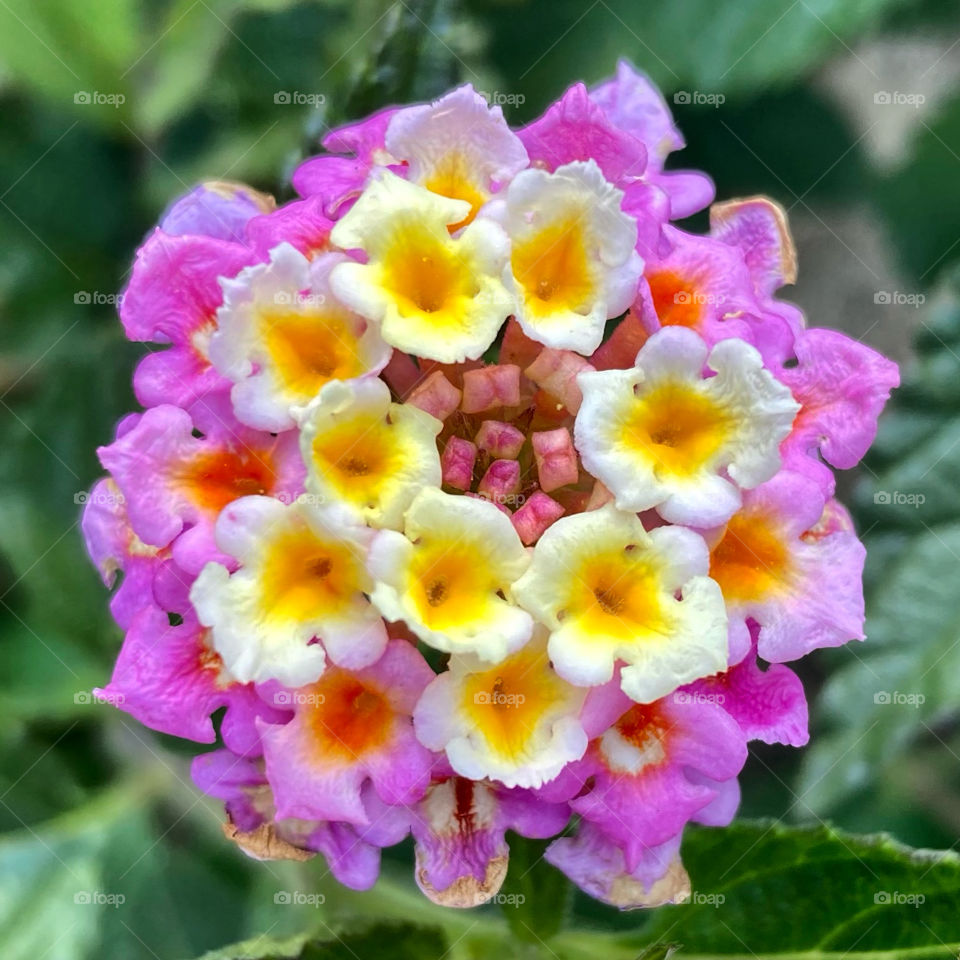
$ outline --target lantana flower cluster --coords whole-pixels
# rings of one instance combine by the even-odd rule
[[[806,326],[801,311],[777,296],[795,277],[795,254],[782,209],[761,196],[712,205],[705,236],[671,225],[712,204],[714,186],[704,173],[664,169],[668,155],[685,144],[661,95],[647,78],[622,62],[615,78],[591,90],[575,84],[535,122],[516,130],[468,84],[431,103],[386,110],[333,132],[292,177],[300,198],[282,205],[240,184],[207,182],[176,202],[140,247],[119,314],[127,337],[150,346],[133,377],[142,411],[123,418],[99,457],[109,475],[92,490],[82,521],[88,550],[112,592],[111,611],[126,635],[104,697],[153,729],[215,747],[192,763],[197,786],[226,803],[228,835],[254,857],[323,857],[340,883],[362,890],[377,881],[382,849],[413,835],[416,883],[434,902],[469,907],[494,897],[508,869],[509,834],[552,839],[545,857],[590,895],[623,908],[681,899],[690,889],[678,855],[686,823],[725,825],[734,815],[749,740],[800,746],[808,740],[805,694],[788,661],[863,636],[862,546],[834,490],[834,469],[852,468],[866,452],[898,369],[875,351],[833,330]]]

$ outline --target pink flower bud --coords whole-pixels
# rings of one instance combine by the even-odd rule
[[[494,460],[490,465],[478,486],[478,492],[488,497],[498,503],[505,503],[508,497],[512,498],[520,489],[520,464],[515,460]]]
[[[512,364],[505,364],[466,371],[463,376],[463,398],[461,408],[465,413],[476,413],[502,406],[516,406],[520,401],[520,368]]]
[[[564,507],[546,494],[540,491],[535,491],[528,500],[513,513],[512,522],[523,543],[528,546],[534,543],[549,526],[564,514]]]
[[[565,485],[574,483],[580,478],[576,452],[568,429],[562,427],[551,431],[536,432],[532,434],[533,449],[537,465],[540,487],[545,492],[549,492]]]
[[[442,478],[444,483],[457,489],[465,491],[471,487],[472,481],[473,469],[477,454],[477,448],[475,444],[467,440],[453,436],[447,442],[441,457]]]
[[[408,398],[407,402],[416,406],[440,420],[444,420],[457,409],[461,396],[461,392],[453,386],[442,372],[434,371],[421,383],[413,389]]]
[[[517,457],[523,445],[525,438],[523,432],[513,425],[493,420],[487,420],[482,423],[475,437],[475,441],[478,449],[492,457],[511,460]]]

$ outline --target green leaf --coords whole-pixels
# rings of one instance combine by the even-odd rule
[[[261,937],[205,954],[200,960],[350,960],[378,956],[388,956],[393,960],[421,960],[425,958],[445,956],[448,948],[447,940],[439,928],[422,926],[406,923],[376,923],[362,931],[354,932],[347,930],[319,938],[304,936],[282,939]]]
[[[867,546],[867,641],[835,653],[830,660],[836,665],[821,694],[817,715],[825,732],[806,753],[798,791],[802,798],[801,813],[833,814],[857,792],[884,781],[898,790],[904,761],[919,740],[936,740],[936,724],[956,714],[960,705],[960,594],[948,584],[960,561],[960,442],[960,392],[956,375],[960,345],[960,294],[955,276],[923,320],[917,342],[917,356],[881,425],[878,440],[866,463],[872,476],[863,479],[853,506]]]
[[[960,858],[953,852],[912,851],[883,835],[858,837],[826,827],[796,828],[763,821],[735,823],[724,830],[692,829],[684,842],[683,859],[691,877],[693,893],[689,903],[658,909],[639,938],[619,937],[619,943],[644,945],[674,941],[681,944],[677,958],[701,956],[805,957],[809,959],[846,957],[850,960],[883,954],[885,960],[901,958],[954,958],[960,946],[960,929],[956,917],[956,900],[960,892]]]
[[[50,822],[0,837],[0,939],[4,957],[10,960],[34,960],[41,956],[55,960],[82,960],[94,954],[106,911],[124,909],[127,897],[104,868],[111,846],[126,841],[131,831],[142,837],[142,802],[149,786],[143,782],[114,789],[92,802]]]
[[[511,929],[519,939],[535,943],[547,941],[561,929],[565,922],[572,890],[563,874],[543,859],[543,853],[549,841],[537,841],[511,834],[509,839],[510,863],[508,874],[497,900]]]
[[[499,0],[472,0],[467,9],[480,14],[491,33],[490,52],[503,77],[504,92],[526,96],[526,115],[534,115],[558,94],[558,82],[598,81],[611,73],[618,57],[628,56],[666,90],[732,95],[767,88],[774,83],[792,81],[820,61],[843,49],[846,41],[891,12],[907,5],[906,0],[820,0],[798,3],[788,0],[747,0],[719,5],[711,0],[653,0],[639,5],[633,0],[607,0],[587,5],[579,0],[555,0],[546,19],[541,5],[533,0],[505,4]]]
[[[11,0],[0,5],[0,65],[15,78],[50,100],[73,112],[74,118],[102,125],[114,125],[129,113],[132,91],[124,71],[134,59],[141,40],[138,6],[133,0],[49,0],[43,3],[33,3],[28,0]],[[98,102],[96,95],[123,98],[113,102]]]
[[[595,929],[564,929],[548,935],[541,912],[537,913],[540,937],[520,937],[513,923],[497,923],[486,910],[460,911],[433,907],[381,878],[375,890],[347,897],[355,911],[351,918],[340,913],[335,937],[261,938],[207,954],[202,960],[308,960],[318,958],[384,956],[525,957],[540,960],[646,960],[728,958],[774,960],[954,960],[960,943],[955,907],[960,891],[960,856],[953,852],[913,851],[884,835],[856,836],[825,827],[799,828],[768,821],[743,821],[724,829],[691,828],[684,842],[683,857],[692,880],[693,896],[684,904],[626,915],[607,910],[621,928],[614,933]],[[561,914],[564,894],[552,884],[537,894],[538,911],[544,911],[552,901]],[[513,872],[527,865],[530,853],[510,840],[521,861],[510,866]],[[371,915],[381,921],[369,927]]]

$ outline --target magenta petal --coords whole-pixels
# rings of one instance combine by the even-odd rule
[[[786,666],[777,663],[761,669],[756,657],[756,636],[759,631],[756,624],[751,624],[751,630],[754,640],[750,655],[736,666],[721,674],[701,680],[686,689],[692,696],[704,698],[719,705],[737,721],[748,740],[759,739],[766,743],[782,743],[798,747],[806,744],[809,740],[807,703],[802,684],[798,676]]]
[[[106,478],[97,482],[87,496],[81,523],[81,528],[88,553],[107,587],[112,587],[118,574],[122,574],[120,585],[110,601],[111,612],[118,624],[125,629],[140,610],[152,603],[155,578],[165,562],[161,550],[152,550],[139,542],[130,524],[126,508],[126,499],[112,479]]]
[[[796,343],[797,366],[777,371],[777,375],[791,390],[802,407],[796,419],[793,431],[784,443],[784,449],[795,447],[805,452],[819,448],[826,460],[835,467],[848,469],[856,465],[866,452],[875,437],[878,417],[892,389],[900,384],[897,365],[869,347],[836,331],[810,328]]]
[[[321,198],[310,198],[302,201],[293,201],[271,212],[252,218],[246,227],[246,238],[261,259],[268,260],[270,251],[281,243],[289,243],[306,256],[310,257],[319,252],[329,248],[329,235],[334,223],[324,213]]]
[[[603,109],[593,101],[585,86],[579,82],[573,86],[537,120],[517,132],[529,155],[532,164],[539,163],[551,171],[566,163],[594,159],[606,178],[617,185],[625,178],[640,178],[647,166],[647,151],[642,141],[612,124]]]

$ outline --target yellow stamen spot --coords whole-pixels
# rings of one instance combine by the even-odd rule
[[[473,726],[485,740],[489,748],[503,759],[520,762],[545,714],[569,698],[569,687],[551,670],[545,647],[531,644],[489,670],[469,675],[464,684],[461,703]]]
[[[431,630],[441,631],[484,620],[491,595],[497,588],[496,578],[483,559],[467,548],[439,540],[422,541],[416,547],[415,559],[411,566],[412,594],[420,619]]]
[[[716,402],[694,387],[683,384],[667,382],[637,396],[624,422],[624,439],[633,448],[643,452],[653,461],[656,473],[676,476],[689,476],[708,466],[728,439],[731,427],[730,417]]]
[[[449,233],[453,233],[473,221],[479,208],[486,202],[487,196],[475,183],[470,174],[469,165],[463,155],[457,152],[451,152],[438,164],[424,183],[425,187],[432,192],[454,199],[468,202],[471,207],[469,214],[462,220],[448,226]]]
[[[430,318],[438,328],[459,326],[462,321],[462,313],[467,301],[476,295],[478,289],[469,267],[456,253],[456,249],[419,224],[407,223],[397,228],[392,241],[383,259],[383,285],[397,299],[402,314],[417,315],[422,319]]]
[[[396,471],[401,454],[395,432],[382,416],[359,415],[315,436],[312,446],[312,453],[315,469],[333,486],[340,497],[361,508],[377,501],[382,481]]]
[[[313,397],[331,379],[347,380],[360,375],[364,370],[355,338],[348,324],[346,315],[335,311],[306,313],[294,311],[263,313],[260,317],[267,349],[278,373],[285,386],[297,393]]]
[[[588,310],[594,299],[596,280],[588,260],[582,226],[572,218],[548,226],[529,239],[515,243],[512,254],[512,267],[515,278],[525,291],[527,306],[536,315],[543,316],[562,311],[582,312]]]
[[[579,570],[567,610],[567,615],[579,615],[581,630],[602,635],[626,637],[643,633],[668,633],[667,613],[660,599],[661,589],[657,573],[641,558],[634,559],[631,551],[601,553],[588,557]]]
[[[287,531],[272,542],[264,564],[261,592],[263,608],[274,618],[285,621],[302,621],[336,613],[358,594],[360,588],[361,570],[357,559],[346,546],[333,540],[323,541],[307,527]]]

